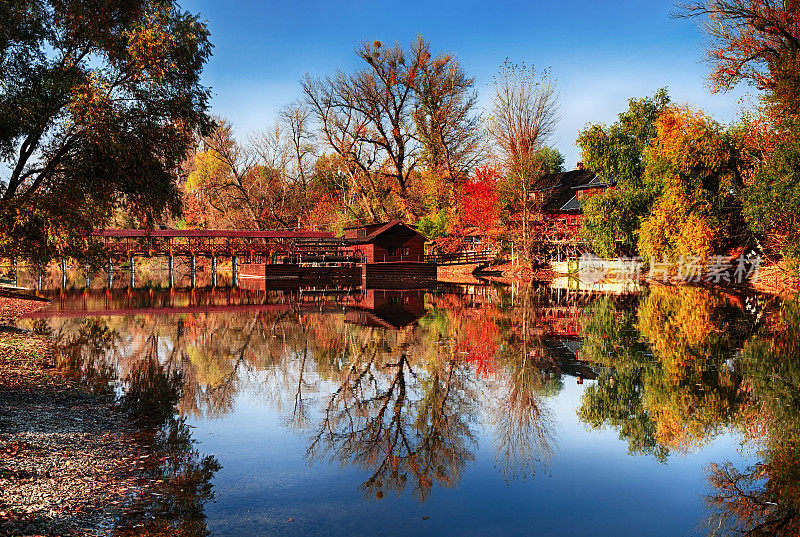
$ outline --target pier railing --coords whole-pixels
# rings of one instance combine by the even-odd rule
[[[426,262],[436,263],[438,265],[453,265],[466,264],[483,263],[492,261],[496,256],[494,252],[486,251],[462,251],[460,252],[431,254],[424,256]]]

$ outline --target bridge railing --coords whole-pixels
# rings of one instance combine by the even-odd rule
[[[289,256],[293,258],[316,257],[323,259],[351,256],[344,251],[346,243],[331,233],[294,231],[187,230],[98,230],[91,234],[103,241],[106,251],[115,256],[136,255],[198,255],[202,256],[233,255],[260,257]]]
[[[495,258],[495,253],[490,251],[463,251],[459,252],[431,254],[425,256],[425,261],[442,265],[469,264],[476,263],[489,262]]]

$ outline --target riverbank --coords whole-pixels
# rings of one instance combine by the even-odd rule
[[[105,535],[109,532],[131,498],[141,487],[140,474],[146,451],[135,439],[135,429],[125,415],[115,409],[110,393],[94,394],[82,386],[80,379],[59,366],[60,361],[47,337],[22,331],[13,327],[14,317],[44,306],[44,302],[0,295],[0,536],[35,535]]]
[[[741,289],[750,288],[761,293],[773,295],[784,296],[800,292],[800,277],[793,276],[793,271],[783,263],[779,263],[761,267],[758,272],[757,277],[736,287]],[[507,263],[502,265],[494,265],[486,269],[492,273],[487,279],[504,284],[525,284],[535,281],[544,281],[549,282],[560,276],[565,278],[566,274],[558,273],[549,268],[534,270]],[[439,281],[465,283],[485,283],[485,280],[480,280],[471,272],[479,265],[462,265],[464,266],[439,267]],[[665,283],[662,278],[654,279],[647,278],[647,271],[643,270],[639,282],[660,285]],[[670,278],[666,283],[670,285],[687,285],[686,281],[676,278]]]

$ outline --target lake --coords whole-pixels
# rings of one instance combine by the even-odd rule
[[[163,463],[150,471],[161,492],[143,501],[141,519],[119,533],[154,535],[165,528],[188,535],[600,535],[702,535],[756,529],[767,534],[797,531],[800,500],[799,416],[800,402],[800,308],[797,301],[690,287],[656,287],[629,294],[601,294],[543,285],[440,285],[431,290],[331,292],[263,291],[229,288],[165,289],[161,287],[41,291],[54,302],[19,325],[53,337],[64,365],[98,391],[114,390],[124,408],[147,424],[153,448],[163,453]]]

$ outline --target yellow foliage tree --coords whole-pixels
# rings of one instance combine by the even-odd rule
[[[663,112],[657,121],[657,134],[647,152],[645,170],[647,182],[658,187],[660,192],[650,216],[643,222],[638,239],[639,252],[645,257],[666,258],[675,262],[681,257],[698,257],[705,261],[712,254],[721,250],[741,212],[735,194],[741,184],[735,138],[710,117],[687,107],[670,107]]]

